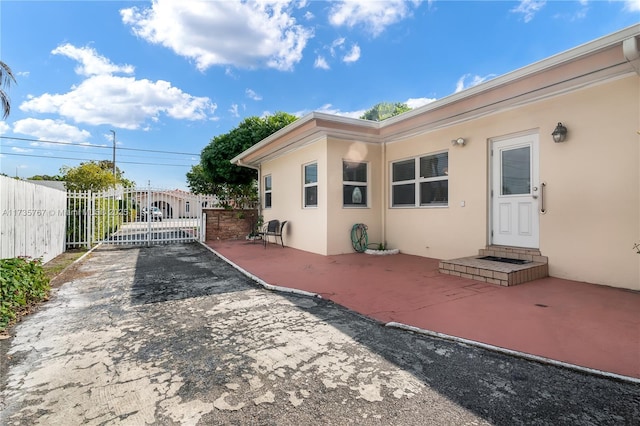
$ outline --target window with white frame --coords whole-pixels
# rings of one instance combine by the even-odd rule
[[[430,155],[399,161],[392,163],[392,207],[444,206],[448,206],[448,152],[443,152]]]
[[[367,207],[368,177],[367,163],[343,161],[343,207]]]
[[[304,207],[317,207],[318,203],[318,182],[317,163],[312,163],[304,166],[304,180],[303,184],[304,190]]]
[[[264,208],[271,208],[272,206],[272,179],[271,175],[268,175],[264,177]]]
[[[185,212],[188,213],[190,212],[190,203],[191,202],[187,201],[185,203]]]

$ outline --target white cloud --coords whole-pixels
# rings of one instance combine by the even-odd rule
[[[28,149],[17,147],[13,146],[15,147],[11,147],[11,149],[13,152],[20,153],[24,153],[33,152],[33,149]]]
[[[14,122],[13,132],[23,134],[42,140],[46,140],[77,143],[86,142],[91,136],[90,132],[68,124],[61,120],[43,119],[27,118]],[[35,143],[35,145],[40,145],[40,143]]]
[[[238,104],[232,104],[230,109],[228,111],[235,117],[239,117],[238,108]]]
[[[510,10],[514,13],[519,13],[524,15],[524,22],[527,23],[533,19],[537,12],[541,10],[546,4],[546,0],[521,0],[517,7]]]
[[[318,68],[326,70],[327,70],[331,69],[326,60],[323,56],[318,56],[315,61],[314,66],[314,68]]]
[[[332,7],[329,14],[329,22],[335,26],[345,26],[352,28],[358,26],[362,26],[375,37],[383,32],[387,27],[411,16],[413,9],[419,7],[421,0],[414,0],[410,1],[404,0],[371,1],[372,0],[343,0],[335,3]]]
[[[263,99],[262,96],[261,96],[251,89],[246,89],[245,92],[246,96],[255,101],[259,101]]]
[[[468,88],[475,86],[482,83],[495,77],[495,74],[490,74],[486,76],[479,76],[477,75],[473,76],[470,74],[466,74],[458,79],[456,86],[455,93],[457,93]]]
[[[98,54],[94,49],[87,47],[79,48],[67,43],[58,47],[51,52],[53,54],[62,55],[75,60],[80,63],[75,69],[76,73],[80,75],[86,76],[110,74],[116,73],[133,74],[135,68],[130,65],[125,65],[119,66],[112,63],[106,58]]]
[[[10,126],[3,121],[0,121],[0,135],[7,133],[10,130]]]
[[[640,0],[625,0],[624,4],[625,2],[624,10],[631,12],[640,12]]]
[[[336,108],[331,104],[325,104],[313,111],[345,117],[352,118],[360,118],[367,111],[366,109],[351,111],[342,111],[338,108]],[[405,103],[412,109],[417,108],[432,102],[436,100],[435,98],[409,98]],[[303,110],[292,114],[298,117],[302,117],[310,112],[309,110]]]
[[[16,73],[17,76],[24,77],[28,77],[30,76],[30,72],[28,71],[20,71]]]
[[[96,125],[109,125],[120,128],[133,129],[147,128],[147,120],[157,122],[161,113],[174,119],[197,120],[207,119],[209,115],[214,113],[217,106],[206,97],[198,97],[187,94],[163,80],[153,81],[133,77],[113,76],[110,72],[127,72],[133,68],[112,65],[110,61],[99,55],[92,49],[83,48],[79,49],[66,44],[63,49],[57,48],[64,54],[81,62],[81,66],[75,69],[79,74],[90,76],[79,84],[72,87],[69,92],[62,94],[52,94],[46,93],[39,96],[31,96],[18,107],[23,111],[38,113],[54,113],[81,123]]]
[[[411,109],[415,109],[427,104],[428,104],[437,100],[438,99],[432,98],[426,98],[422,97],[424,98],[410,98],[406,101],[405,102]]]
[[[120,11],[123,22],[131,26],[135,34],[151,43],[162,45],[172,50],[177,54],[194,60],[198,69],[203,71],[214,65],[232,65],[238,67],[250,68],[264,66],[281,70],[290,70],[302,59],[302,52],[313,33],[311,29],[298,24],[291,14],[291,8],[296,7],[295,2],[283,0],[270,0],[243,2],[219,1],[189,1],[155,0],[150,8],[131,7]]]
[[[108,143],[108,145],[106,144],[100,144],[100,146],[113,146],[113,142],[114,136],[115,135],[110,132],[108,133],[103,133],[102,136]],[[120,139],[118,137],[116,133],[115,137],[116,141],[116,146],[124,145]]]
[[[361,49],[357,43],[352,44],[351,49],[347,51],[346,39],[343,37],[335,39],[330,45],[323,47],[330,52],[330,56],[334,58],[340,55],[343,62],[348,63],[356,62],[360,59]],[[321,56],[318,56],[314,64],[315,68],[329,69],[330,67],[325,57]]]
[[[334,56],[336,55],[336,49],[338,49],[342,50],[346,40],[342,37],[337,39],[333,41],[329,49],[330,49],[331,55]]]
[[[315,111],[329,114],[333,114],[339,116],[347,117],[352,118],[358,118],[364,114],[367,110],[360,110],[348,112],[341,111],[340,109],[335,108],[330,104],[325,104]]]
[[[354,44],[349,52],[343,57],[343,61],[347,63],[350,63],[358,61],[360,57],[361,52],[360,47],[356,44]]]

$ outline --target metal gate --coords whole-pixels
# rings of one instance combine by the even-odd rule
[[[144,245],[173,243],[204,240],[204,228],[202,210],[204,203],[213,204],[213,197],[202,196],[179,190],[127,188],[120,188],[101,192],[67,192],[67,248],[82,246],[90,247],[97,243],[110,244]]]

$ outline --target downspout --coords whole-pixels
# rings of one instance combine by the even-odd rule
[[[636,37],[631,37],[631,38],[624,40],[622,45],[623,49],[623,53],[625,58],[631,65],[635,70],[638,75],[640,75],[640,53],[638,47],[638,41]]]
[[[388,204],[386,200],[388,188],[387,187],[387,181],[386,158],[386,144],[387,142],[385,138],[382,144],[381,167],[382,165],[382,178],[381,193],[382,195],[381,200],[382,210],[381,208],[382,216],[382,240],[386,249],[387,244],[386,235],[386,209]]]
[[[623,53],[625,58],[632,66],[635,70],[638,75],[640,75],[640,53],[638,47],[638,41],[635,36],[623,41]],[[640,262],[638,262],[638,276],[640,276]],[[636,134],[640,135],[640,129],[638,129]],[[637,252],[640,253],[640,248]]]

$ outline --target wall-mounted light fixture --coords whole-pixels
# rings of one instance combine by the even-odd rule
[[[558,122],[558,123],[552,134],[552,135],[554,142],[558,143],[560,142],[564,142],[566,138],[568,130],[567,129],[561,122]]]
[[[466,142],[464,138],[458,138],[451,141],[452,145],[454,146],[458,145],[459,146],[463,146],[467,143]]]

